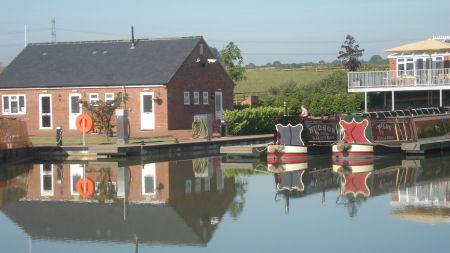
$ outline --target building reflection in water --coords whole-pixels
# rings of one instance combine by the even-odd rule
[[[432,165],[426,168],[422,174],[419,182],[413,185],[399,188],[391,192],[391,205],[397,209],[391,212],[392,217],[418,222],[435,224],[445,222],[450,222],[450,179],[449,162],[442,162],[437,165],[439,166]]]
[[[139,164],[122,164],[115,162],[95,162],[63,164],[36,164],[26,174],[26,182],[20,184],[20,194],[12,201],[2,201],[2,211],[17,224],[33,239],[103,241],[172,245],[196,245],[205,246],[209,241],[236,194],[234,177],[225,178],[220,165],[220,158],[201,158],[203,159]],[[76,184],[84,175],[95,183],[95,192],[87,198],[82,197]]]

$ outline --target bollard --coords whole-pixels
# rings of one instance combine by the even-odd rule
[[[63,145],[62,138],[63,130],[62,126],[57,126],[56,129],[56,144],[57,146],[61,146]]]

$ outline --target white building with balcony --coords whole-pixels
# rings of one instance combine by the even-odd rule
[[[389,71],[348,72],[348,92],[363,92],[365,95],[365,111],[369,112],[368,103],[368,95],[371,99],[371,106],[370,111],[385,110],[394,110],[406,108],[425,107],[437,107],[450,106],[450,36],[441,36],[430,39],[399,46],[384,51],[391,53],[388,57],[389,63]]]

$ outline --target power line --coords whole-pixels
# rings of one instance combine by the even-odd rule
[[[114,36],[130,36],[130,34],[125,34],[113,33],[101,32],[95,31],[77,30],[73,29],[59,28],[58,30],[70,32],[82,33],[91,34],[111,35]]]

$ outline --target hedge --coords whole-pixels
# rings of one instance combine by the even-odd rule
[[[283,116],[283,108],[275,107],[258,107],[256,108],[230,111],[226,109],[223,113],[223,119],[228,122],[231,122],[229,133],[233,135],[246,134],[254,134],[273,133],[275,125],[275,119],[279,116]]]

